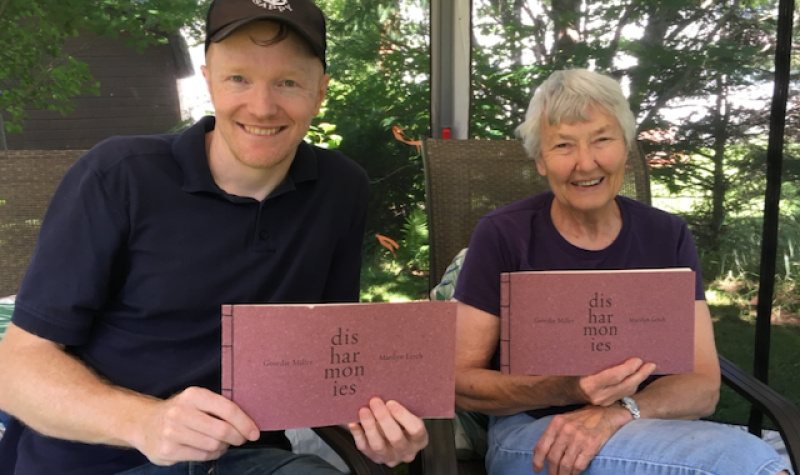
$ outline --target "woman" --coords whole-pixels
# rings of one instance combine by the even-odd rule
[[[549,474],[764,474],[787,473],[784,461],[769,445],[747,433],[697,419],[713,412],[719,397],[720,375],[709,310],[704,298],[698,258],[690,232],[682,219],[617,195],[624,179],[626,158],[634,140],[635,120],[618,84],[613,79],[585,70],[557,71],[535,91],[523,124],[517,129],[540,174],[548,179],[551,190],[488,213],[476,227],[454,296],[459,302],[457,335],[456,402],[459,409],[491,414],[487,468],[490,474],[537,473],[547,468]],[[695,373],[651,378],[656,365],[636,358],[588,377],[501,375],[493,359],[499,339],[500,275],[503,271],[645,268],[690,267],[696,272],[695,309]]]

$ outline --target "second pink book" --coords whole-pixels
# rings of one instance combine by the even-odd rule
[[[420,302],[298,305],[224,305],[222,311],[222,393],[238,404],[258,425],[262,431],[341,424],[358,421],[358,410],[376,396],[386,400],[396,400],[418,416],[432,418],[453,418],[454,411],[455,302],[421,301]]]
[[[500,364],[502,373],[538,375],[590,375],[635,357],[657,364],[656,374],[692,373],[694,367],[695,273],[686,267],[665,269],[579,271],[536,271],[505,273],[501,275],[501,319]]]

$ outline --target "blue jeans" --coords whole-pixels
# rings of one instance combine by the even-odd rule
[[[298,455],[286,450],[274,448],[249,448],[245,449],[229,449],[223,456],[216,460],[207,462],[184,462],[169,466],[158,466],[151,464],[147,464],[122,472],[118,475],[267,475],[307,474],[314,475],[342,475],[339,471],[318,457],[311,455]]]
[[[749,433],[712,422],[642,419],[626,424],[608,441],[589,465],[583,475],[626,475],[630,474],[667,475],[770,475],[789,469],[779,454],[767,443]],[[488,435],[489,447],[486,459],[486,467],[489,475],[532,474],[533,448],[549,424],[552,416],[536,419],[524,413],[511,416],[491,417]]]

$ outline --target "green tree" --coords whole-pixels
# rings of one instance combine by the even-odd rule
[[[382,234],[399,239],[408,215],[424,202],[424,182],[421,158],[416,148],[395,139],[393,128],[397,125],[409,139],[419,139],[429,134],[430,61],[428,32],[427,3],[379,0],[326,0],[319,4],[328,17],[329,51],[329,71],[332,77],[324,115],[318,120],[336,125],[336,133],[343,137],[338,149],[358,162],[366,169],[371,181],[371,195],[367,226],[367,246],[376,247],[378,243],[373,234]],[[420,17],[410,17],[409,10],[420,13]]]
[[[616,77],[629,89],[631,106],[637,118],[638,132],[648,132],[641,142],[647,154],[660,160],[661,167],[653,171],[654,180],[665,183],[674,192],[691,188],[708,199],[700,233],[708,238],[706,244],[714,247],[728,217],[742,207],[731,199],[733,167],[728,165],[729,147],[751,142],[754,136],[765,135],[765,123],[754,124],[753,116],[764,116],[757,110],[747,109],[736,102],[743,95],[752,95],[753,86],[768,83],[774,49],[776,0],[718,0],[702,3],[692,0],[608,0],[586,3],[573,0],[529,0],[521,7],[516,2],[485,0],[477,4],[478,45],[475,52],[473,136],[488,138],[506,138],[523,119],[527,102],[535,88],[552,70],[568,67],[593,67]],[[690,104],[695,111],[675,124],[669,122],[672,109]],[[769,97],[762,102],[768,109]]]
[[[115,38],[126,33],[127,42],[141,51],[149,44],[165,43],[167,33],[176,33],[186,25],[196,30],[198,21],[206,10],[207,0],[0,0],[0,75],[0,109],[7,117],[6,129],[10,131],[21,131],[26,116],[25,108],[57,110],[66,113],[73,107],[72,98],[81,94],[97,93],[99,89],[87,66],[62,49],[66,40],[83,32]]]

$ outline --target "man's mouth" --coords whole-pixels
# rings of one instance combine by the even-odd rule
[[[244,129],[249,133],[264,136],[273,135],[279,132],[283,128],[281,127],[265,128],[252,126],[248,125],[243,125]]]

